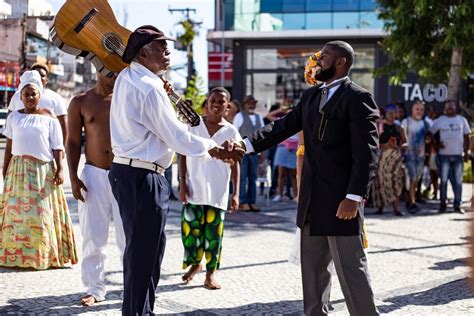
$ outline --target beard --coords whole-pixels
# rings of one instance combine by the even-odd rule
[[[332,78],[335,74],[336,70],[336,68],[334,64],[330,67],[324,70],[321,70],[319,73],[315,75],[315,79],[322,82],[325,82]]]

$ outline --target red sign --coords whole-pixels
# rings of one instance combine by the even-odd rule
[[[232,53],[225,53],[223,54],[219,52],[208,52],[208,81],[220,81],[221,79],[222,68],[224,68],[224,80],[232,81],[232,70],[233,64],[232,66],[233,57]]]
[[[0,61],[0,90],[15,91],[18,86],[19,86],[20,82],[20,67],[19,63],[15,61],[5,62]]]

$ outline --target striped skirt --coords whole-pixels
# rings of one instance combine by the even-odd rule
[[[4,191],[0,198],[0,266],[43,269],[64,267],[68,263],[76,264],[78,260],[73,232],[73,228],[63,188],[53,183],[55,169],[53,162],[44,162],[31,157],[19,156],[13,156],[10,161],[4,183]]]

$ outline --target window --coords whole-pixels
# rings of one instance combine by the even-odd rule
[[[283,0],[282,7],[283,12],[297,12],[304,13],[305,11],[305,0]]]
[[[309,12],[318,12],[331,11],[332,9],[332,0],[306,0],[306,11]]]
[[[333,10],[336,11],[355,11],[359,10],[359,1],[357,0],[333,0]]]
[[[375,12],[360,12],[360,23],[359,27],[362,28],[383,28],[384,23],[383,20],[379,19],[377,13]]]
[[[281,13],[282,11],[282,4],[283,0],[261,0],[260,7],[260,12],[273,13]]]
[[[331,29],[332,27],[332,13],[327,12],[325,13],[308,13],[306,19],[306,29]]]
[[[358,72],[354,71],[350,73],[349,77],[356,83],[366,89],[373,94],[374,90],[374,80],[373,75],[369,72]]]
[[[336,29],[348,29],[359,28],[359,13],[357,12],[339,12],[333,14],[333,28]]]
[[[305,24],[305,18],[306,18],[304,13],[289,13],[287,14],[283,14],[283,29],[295,30],[300,29],[305,29],[306,25]]]
[[[374,68],[375,64],[375,49],[372,47],[361,47],[359,48],[355,48],[354,51],[354,58],[353,69],[368,69],[372,70]]]
[[[378,7],[377,6],[376,0],[360,0],[360,10],[363,11],[367,10],[368,11],[374,10]]]

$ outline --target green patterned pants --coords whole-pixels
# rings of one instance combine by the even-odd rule
[[[207,271],[214,271],[218,269],[220,265],[225,214],[225,210],[205,205],[195,205],[188,203],[183,206],[181,215],[182,239],[184,250],[183,269],[186,269],[188,266],[200,263],[204,254],[206,258],[206,267]]]

